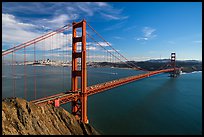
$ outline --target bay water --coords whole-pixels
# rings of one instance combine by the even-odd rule
[[[171,78],[168,73],[160,74],[111,89],[88,97],[88,115],[89,123],[102,134],[109,135],[159,135],[157,134],[166,135],[190,135],[195,134],[202,135],[202,72],[195,72],[193,73],[185,73],[176,78]],[[66,91],[71,90],[71,67],[40,66],[36,67],[30,66],[26,66],[26,70],[24,70],[24,66],[15,65],[15,71],[10,65],[2,66],[2,98],[14,96],[27,99],[28,101]],[[88,86],[103,82],[138,74],[145,72],[126,69],[110,68],[88,68]],[[61,106],[70,112],[70,102]],[[36,81],[36,98],[35,95],[35,79]]]

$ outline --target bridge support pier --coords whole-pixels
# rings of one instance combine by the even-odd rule
[[[80,97],[71,102],[72,112],[73,115],[79,120],[85,123],[88,123],[87,112],[87,77],[86,58],[86,22],[84,19],[83,21],[76,23],[77,22],[73,22],[72,44],[72,92],[78,92],[78,78],[81,77],[81,91],[79,92],[80,96]],[[77,33],[76,29],[78,28],[82,28],[82,35],[81,37],[77,37]],[[81,51],[77,51],[77,43],[80,42],[81,42]],[[81,59],[81,69],[80,66],[77,65],[79,65],[78,58]]]

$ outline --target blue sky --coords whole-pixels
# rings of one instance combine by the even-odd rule
[[[5,50],[15,44],[19,44],[41,35],[49,30],[58,28],[74,21],[81,21],[84,17],[90,25],[97,31],[117,50],[130,60],[138,61],[143,60],[163,58],[169,58],[171,52],[176,52],[178,60],[184,60],[193,59],[198,60],[202,60],[202,2],[105,2],[72,2],[74,3],[66,2],[8,2],[9,3],[4,2],[2,5],[2,50]]]

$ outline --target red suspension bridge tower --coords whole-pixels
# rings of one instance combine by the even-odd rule
[[[171,66],[173,67],[174,71],[172,71],[170,76],[172,77],[176,77],[178,74],[179,72],[180,74],[180,69],[178,72],[176,69],[176,53],[171,53]]]
[[[76,23],[77,22],[73,22],[72,47],[72,92],[77,92],[78,90],[78,78],[81,77],[81,92],[79,92],[80,96],[81,97],[77,98],[71,102],[72,112],[73,115],[79,120],[85,123],[88,123],[87,114],[87,76],[86,57],[86,22],[85,20],[81,20],[83,21]],[[82,33],[81,37],[77,37],[77,28],[81,28],[82,29]],[[77,50],[77,43],[78,43],[81,42],[81,50],[79,53]],[[79,59],[81,59],[81,65],[79,65],[78,60]],[[81,69],[78,68],[81,66]]]

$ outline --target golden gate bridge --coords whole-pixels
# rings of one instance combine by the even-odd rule
[[[146,78],[153,76],[157,74],[169,72],[171,77],[178,77],[181,68],[176,67],[176,54],[171,52],[171,58],[169,62],[162,66],[157,70],[149,71],[138,66],[135,63],[131,62],[117,50],[98,33],[91,25],[86,22],[86,20],[82,20],[81,22],[74,22],[71,24],[69,24],[31,40],[13,47],[6,50],[2,51],[2,60],[4,64],[6,62],[6,58],[10,58],[10,65],[12,66],[11,73],[13,77],[12,85],[13,87],[13,97],[15,97],[16,90],[16,86],[17,86],[15,77],[17,76],[16,68],[17,60],[22,59],[21,65],[23,66],[24,76],[24,98],[26,99],[28,89],[27,76],[27,65],[32,65],[33,69],[34,99],[30,101],[37,105],[42,105],[51,104],[58,108],[61,104],[65,104],[71,101],[71,109],[72,113],[78,120],[88,124],[87,107],[87,100],[88,96],[102,92],[107,90],[113,88],[138,80]],[[67,63],[70,57],[71,77],[71,90],[67,90],[50,96],[40,97],[42,98],[36,98],[37,82],[38,78],[36,76],[36,66],[40,64],[41,65],[52,65],[56,64],[53,59],[47,60],[45,58],[52,57],[61,60],[61,67]],[[89,86],[87,84],[87,80],[89,76],[87,74],[87,67],[92,63],[97,61],[104,62],[108,62],[112,64],[119,62],[135,71],[142,71],[145,73],[130,76],[109,81]],[[92,31],[87,33],[87,26]],[[68,35],[71,28],[72,30],[72,35]],[[103,42],[96,39],[97,35]],[[92,42],[86,42],[88,37]],[[63,67],[63,76],[66,75]],[[71,51],[70,55],[67,51]],[[69,48],[69,42],[71,45]],[[95,50],[99,48],[101,50]]]

